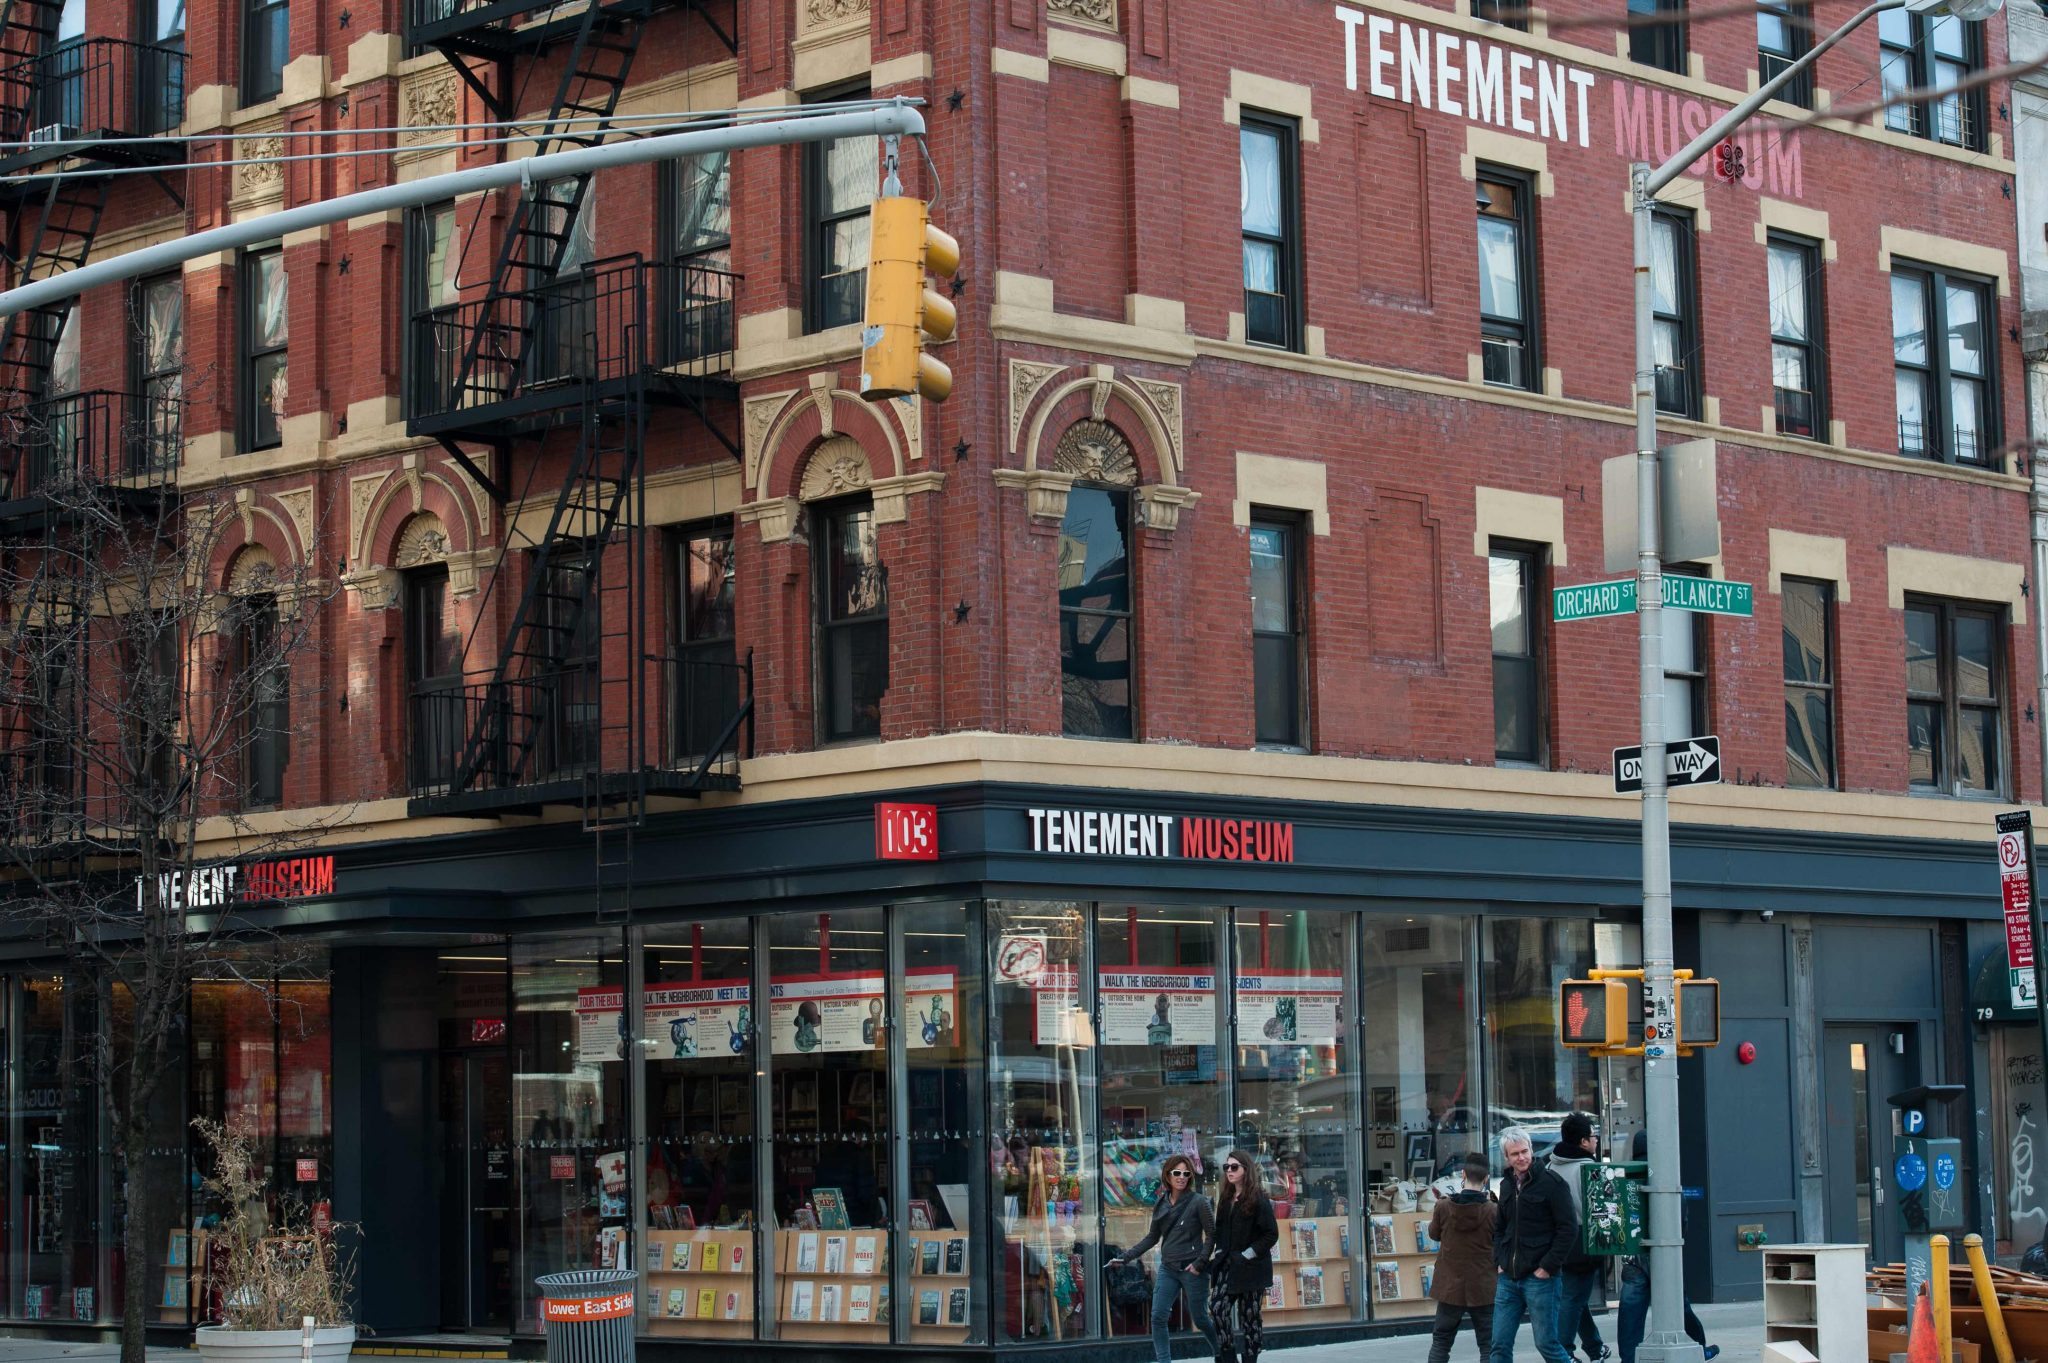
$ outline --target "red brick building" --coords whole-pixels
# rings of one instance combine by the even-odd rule
[[[951,401],[868,404],[858,396],[864,219],[880,152],[867,140],[736,153],[354,219],[83,299],[10,332],[13,386],[47,409],[102,390],[154,412],[175,394],[178,489],[229,493],[210,560],[219,592],[251,592],[257,565],[296,565],[319,589],[267,783],[241,792],[256,824],[333,810],[333,1029],[303,1140],[340,1215],[436,1251],[369,1276],[364,1317],[385,1329],[532,1329],[530,1274],[642,1248],[647,1333],[949,1347],[1143,1334],[1146,1311],[1103,1277],[1167,1149],[1254,1151],[1304,1227],[1267,1323],[1337,1326],[1405,1315],[1428,1258],[1375,1242],[1415,1169],[1590,1103],[1619,1137],[1641,1120],[1635,1079],[1555,1055],[1548,999],[1567,972],[1634,959],[1634,805],[1611,789],[1611,749],[1636,741],[1635,636],[1626,619],[1552,623],[1549,589],[1603,578],[1601,461],[1631,449],[1628,163],[1662,159],[1806,47],[1805,6],[1623,26],[1620,6],[1279,0],[729,0],[529,8],[522,0],[314,0],[138,13],[113,0],[12,5],[14,164],[47,170],[53,126],[112,174],[10,188],[9,247],[27,276],[303,203],[589,138],[599,121],[902,96],[924,101],[929,155],[903,144],[901,175],[963,247]],[[1717,442],[1722,553],[1678,570],[1754,586],[1753,618],[1678,614],[1666,661],[1673,733],[1719,735],[1724,781],[1673,798],[1681,954],[1727,979],[1725,1029],[1759,1045],[1756,1067],[1716,1051],[1687,1072],[1696,1296],[1752,1291],[1732,1226],[1895,1249],[1896,1227],[1859,1225],[1844,1132],[1881,1140],[1886,1091],[1991,1073],[1964,1011],[1979,963],[2005,984],[1987,846],[1992,808],[2041,798],[2007,94],[1998,83],[1890,106],[1884,96],[2000,65],[2005,30],[1896,13],[1850,36],[1741,139],[1742,173],[1686,175],[1663,196],[1655,277],[1663,438]],[[728,1056],[623,1062],[590,1038],[653,1039],[699,1003],[655,1000],[716,979],[740,990]],[[671,1296],[655,1255],[744,1224],[739,1312]],[[875,1283],[802,1262],[822,1188],[887,1245]],[[1324,1027],[1269,1046],[1243,1029],[1272,972]],[[1774,1111],[1769,1157],[1709,1150],[1700,1109]],[[1126,993],[1205,1039],[1163,1058],[1118,1032]],[[111,1288],[117,1263],[41,1265],[23,1248],[14,1314],[31,1286]],[[961,1301],[937,1295],[908,1239],[934,1229],[962,1246]],[[392,1198],[365,1179],[412,1140],[457,1151]],[[1974,1219],[2007,1194],[1986,1134],[1969,1126]],[[895,1026],[842,1047],[831,1017],[850,998]],[[372,1060],[402,1051],[441,1067],[435,1096]],[[416,1211],[460,1186],[471,1216],[429,1228]],[[859,1288],[887,1283],[896,1315],[851,1315]],[[750,1024],[759,999],[799,1048]]]

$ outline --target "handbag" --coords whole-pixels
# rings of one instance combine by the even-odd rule
[[[1153,1284],[1150,1272],[1142,1262],[1126,1264],[1113,1260],[1105,1265],[1104,1276],[1107,1299],[1112,1306],[1135,1307],[1150,1305],[1153,1293]]]

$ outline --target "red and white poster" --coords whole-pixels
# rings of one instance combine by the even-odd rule
[[[781,976],[772,981],[769,1020],[772,1053],[780,1055],[875,1049],[887,1045],[887,977],[879,974],[847,973]],[[911,970],[905,980],[905,1045],[908,1050],[951,1047],[956,1034],[958,1018],[957,985],[953,969],[940,967]]]
[[[1342,977],[1334,974],[1241,974],[1236,981],[1239,1044],[1333,1045],[1340,1040]]]
[[[641,1030],[647,1056],[658,1059],[686,1059],[745,1053],[751,1024],[750,987],[744,983],[648,986],[644,991]],[[623,988],[610,986],[579,989],[577,1001],[578,1062],[594,1065],[624,1057]]]

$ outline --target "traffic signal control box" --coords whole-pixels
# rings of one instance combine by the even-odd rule
[[[926,203],[911,197],[887,196],[876,199],[871,210],[871,233],[866,320],[863,332],[861,395],[871,402],[917,394],[932,402],[944,402],[953,388],[950,368],[925,352],[926,338],[942,342],[953,337],[958,315],[952,303],[927,285],[927,272],[945,279],[959,270],[960,252],[957,240],[930,224]]]
[[[1619,980],[1573,980],[1560,983],[1559,1020],[1562,1044],[1567,1047],[1589,1049],[1619,1047],[1628,1041],[1627,985]]]

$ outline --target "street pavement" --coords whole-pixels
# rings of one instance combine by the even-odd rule
[[[1277,1337],[1268,1352],[1282,1363],[1419,1363],[1427,1357],[1429,1338],[1426,1333],[1296,1348],[1282,1348]],[[1761,1363],[1762,1307],[1760,1302],[1701,1305],[1697,1310],[1710,1341],[1722,1349],[1715,1363]],[[86,1343],[0,1336],[0,1363],[118,1363],[119,1347],[112,1343]],[[195,1356],[187,1347],[155,1346],[149,1349],[150,1363],[191,1363]],[[1468,1330],[1453,1348],[1451,1363],[1470,1363],[1477,1355]],[[1540,1363],[1526,1324],[1517,1341],[1519,1363]],[[1597,1317],[1611,1346],[1613,1339],[1614,1314],[1611,1310]]]

